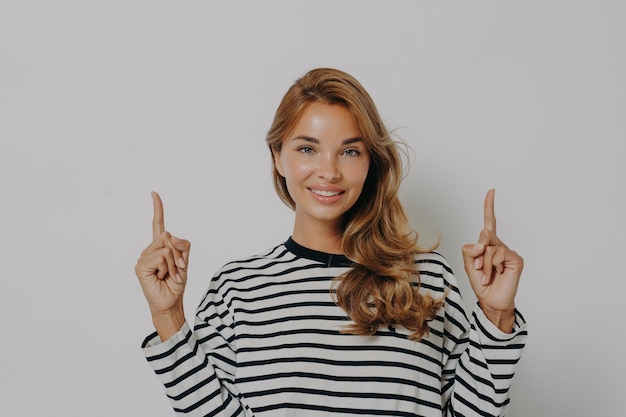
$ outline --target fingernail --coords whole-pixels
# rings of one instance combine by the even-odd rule
[[[484,286],[488,284],[488,279],[486,275],[484,273],[482,276],[482,285]]]
[[[185,262],[184,262],[183,258],[178,258],[178,261],[177,262],[179,267],[181,268],[185,268],[186,266]]]
[[[176,274],[176,280],[178,283],[182,283],[183,281],[182,276],[181,278],[180,274]]]
[[[484,247],[485,246],[481,243],[476,243],[475,245],[474,243],[473,249],[476,250],[482,250]]]
[[[478,258],[474,260],[474,267],[475,269],[479,269],[480,267],[480,261]]]
[[[172,235],[171,237],[174,242],[176,243],[180,243],[182,241],[177,237]]]

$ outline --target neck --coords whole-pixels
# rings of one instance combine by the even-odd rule
[[[343,254],[341,243],[342,237],[338,227],[330,227],[326,224],[300,224],[296,221],[292,235],[292,239],[299,244],[307,248],[318,251],[333,254]]]

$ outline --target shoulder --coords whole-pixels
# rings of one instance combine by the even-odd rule
[[[227,263],[221,267],[213,274],[206,292],[197,311],[201,311],[205,308],[205,304],[218,303],[234,291],[249,291],[253,286],[250,282],[263,281],[263,277],[271,276],[275,274],[276,265],[287,262],[293,257],[282,243],[254,255],[242,257]]]
[[[444,256],[436,252],[416,253],[414,260],[418,274],[420,290],[431,295],[436,299],[440,297],[445,297],[444,307],[440,312],[445,315],[447,320],[454,321],[460,329],[467,329],[467,316],[463,300],[458,283],[448,262]]]
[[[458,293],[459,291],[457,281],[451,268],[446,258],[441,254],[437,252],[426,252],[422,253],[416,253],[414,257],[414,263],[416,267],[421,287],[439,293],[444,293],[448,290]]]
[[[416,253],[414,257],[414,261],[419,271],[437,271],[448,274],[453,274],[452,270],[448,262],[445,257],[441,254],[437,252],[432,251],[430,252]]]
[[[215,272],[214,279],[229,277],[235,277],[239,275],[248,275],[256,271],[261,271],[270,268],[278,263],[285,262],[289,262],[293,257],[283,243],[281,243],[256,254],[239,258],[225,264]]]
[[[213,276],[211,287],[220,287],[224,285],[231,285],[235,283],[253,282],[260,285],[269,280],[279,280],[287,274],[304,274],[313,269],[326,268],[325,264],[299,255],[291,250],[287,244],[283,242],[255,255],[240,258],[227,263],[217,270]]]

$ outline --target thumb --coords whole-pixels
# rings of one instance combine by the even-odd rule
[[[477,270],[481,270],[483,266],[483,257],[485,252],[486,246],[482,243],[475,243],[473,244],[467,244],[462,247],[463,258],[464,262],[464,266],[467,274],[470,275]]]

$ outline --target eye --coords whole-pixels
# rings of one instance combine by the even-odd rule
[[[298,152],[305,154],[310,154],[314,152],[314,150],[312,147],[308,146],[302,146],[298,148],[297,147]]]
[[[349,157],[355,157],[361,155],[361,153],[359,150],[352,148],[348,149],[347,149],[342,153],[345,155]]]

